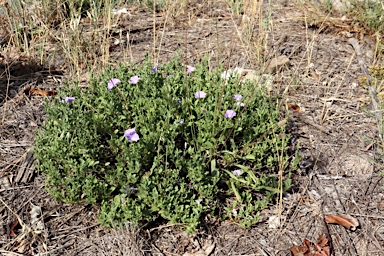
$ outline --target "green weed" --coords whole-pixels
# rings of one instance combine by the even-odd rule
[[[356,23],[357,23],[362,27],[368,31],[372,33],[384,33],[384,6],[382,1],[378,1],[368,0],[362,1],[354,0],[350,2],[350,7],[348,8],[348,12],[351,17],[354,17]]]

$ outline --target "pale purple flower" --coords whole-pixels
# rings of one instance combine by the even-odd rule
[[[244,107],[245,105],[245,104],[241,102],[237,102],[236,101],[235,106],[239,106]]]
[[[133,84],[137,84],[140,79],[140,77],[138,76],[132,76],[129,81],[129,83]]]
[[[239,168],[238,170],[234,170],[233,173],[236,177],[237,176],[241,175],[242,172]]]
[[[184,120],[182,120],[179,122],[181,125],[185,124]]]
[[[85,150],[84,149],[82,153],[85,154],[86,154],[87,151]]]
[[[139,135],[136,133],[135,128],[131,128],[133,129],[129,129],[124,132],[124,137],[129,138],[127,139],[131,142],[137,142],[139,139]]]
[[[225,113],[225,118],[230,118],[231,119],[236,116],[236,112],[233,110],[227,110]]]
[[[182,101],[180,98],[179,98],[176,103],[178,104],[176,105],[180,105]]]
[[[238,101],[242,99],[242,95],[238,94],[236,94],[235,96],[234,94],[234,98],[237,102]]]
[[[138,189],[132,186],[124,186],[124,191],[125,189],[126,194],[130,194],[136,192],[137,190]]]
[[[192,66],[187,66],[187,73],[191,73],[196,70],[196,68]]]
[[[75,99],[75,97],[65,97],[65,102],[70,103],[74,101]]]
[[[158,66],[159,65],[155,65],[152,69],[153,72],[156,73],[158,72],[158,68],[157,70]]]
[[[205,98],[206,97],[206,93],[203,91],[199,91],[197,92],[196,92],[194,96],[196,96],[194,97],[198,99],[201,98]]]
[[[113,78],[112,79],[108,81],[108,87],[107,85],[108,90],[110,90],[122,81],[119,80],[121,79]]]

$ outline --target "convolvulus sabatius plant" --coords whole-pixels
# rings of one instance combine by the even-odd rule
[[[283,152],[285,163],[288,158],[286,154],[287,138],[283,124],[279,126],[280,116],[276,101],[264,93],[264,88],[253,81],[240,83],[239,78],[232,76],[228,81],[222,78],[220,69],[209,70],[209,61],[207,57],[203,62],[194,66],[183,67],[177,59],[165,64],[153,66],[149,60],[140,65],[123,65],[105,70],[100,76],[92,80],[86,89],[74,85],[66,87],[59,93],[59,97],[46,103],[47,118],[36,138],[35,149],[39,169],[46,175],[48,191],[57,199],[68,203],[81,202],[100,205],[99,219],[102,224],[109,226],[127,222],[153,221],[161,217],[172,223],[181,223],[192,233],[205,216],[223,215],[215,217],[230,218],[244,226],[249,226],[257,221],[258,213],[278,194],[278,162]],[[291,185],[288,177],[284,183],[284,190]]]

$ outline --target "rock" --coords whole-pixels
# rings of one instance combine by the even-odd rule
[[[231,69],[224,71],[221,75],[221,77],[226,80],[227,80],[232,76],[240,78],[242,83],[246,82],[247,80],[251,80],[256,81],[261,85],[265,85],[266,88],[268,92],[271,92],[273,87],[273,76],[268,74],[264,74],[260,75],[260,72],[255,70],[249,69],[245,69],[237,67],[233,68],[235,69]]]
[[[320,3],[324,5],[328,5],[329,3],[331,4],[333,9],[339,12],[342,12],[346,11],[351,8],[351,5],[350,0],[320,0]]]
[[[288,57],[285,55],[281,55],[281,56],[274,58],[269,61],[267,65],[264,73],[274,73],[278,71],[278,69],[285,65],[290,65],[290,61]]]

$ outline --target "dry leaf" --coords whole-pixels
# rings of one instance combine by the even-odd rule
[[[330,246],[328,244],[328,240],[327,238],[323,236],[319,236],[318,239],[318,244],[315,244],[314,247],[316,251],[317,254],[318,252],[318,255],[325,256],[330,256]]]
[[[280,220],[278,216],[273,216],[275,215],[271,216],[270,216],[267,222],[268,224],[268,228],[272,229],[276,229],[280,227]]]
[[[35,88],[29,87],[24,90],[25,95],[26,94],[33,95],[48,96],[52,96],[57,95],[57,92],[55,91],[50,91],[42,90],[38,88]]]
[[[27,248],[26,249],[27,245],[28,245],[26,240],[22,240],[18,246],[17,247],[17,252],[20,253],[25,253]]]
[[[17,219],[16,221],[13,221],[15,222],[11,225],[10,230],[10,237],[15,237],[17,236],[14,231],[14,230],[17,226],[19,223]]]
[[[327,215],[325,219],[325,222],[329,224],[338,224],[343,226],[348,229],[352,231],[355,231],[359,225],[359,223],[357,219],[353,217],[346,215],[342,214],[344,215],[337,215],[339,216],[331,215]]]
[[[328,242],[328,239],[327,238],[323,236],[319,236],[318,239],[319,246],[320,244],[322,247],[327,246]]]
[[[221,14],[221,17],[227,18],[231,18],[232,16],[232,14],[228,13],[225,13]]]
[[[291,109],[297,112],[300,112],[300,107],[296,104],[290,104],[288,103],[287,105],[289,109]]]
[[[367,152],[374,144],[375,143],[371,143],[365,147],[364,150],[365,151]]]
[[[306,252],[307,253],[309,252],[309,248],[306,246],[294,246],[290,248],[291,254],[293,256],[304,256]]]
[[[44,224],[41,219],[42,211],[41,207],[40,206],[36,206],[32,204],[31,205],[31,212],[30,210],[31,218],[31,227],[36,234],[41,234],[44,229]]]
[[[318,82],[319,80],[320,82],[320,76],[316,70],[314,69],[310,71],[310,74],[313,79]]]
[[[331,255],[330,250],[331,252],[330,247],[328,244],[328,240],[327,238],[323,236],[319,236],[318,239],[318,243],[312,246],[309,240],[308,239],[304,239],[304,244],[306,245],[299,246],[295,246],[290,248],[291,254],[293,256],[329,256]]]

